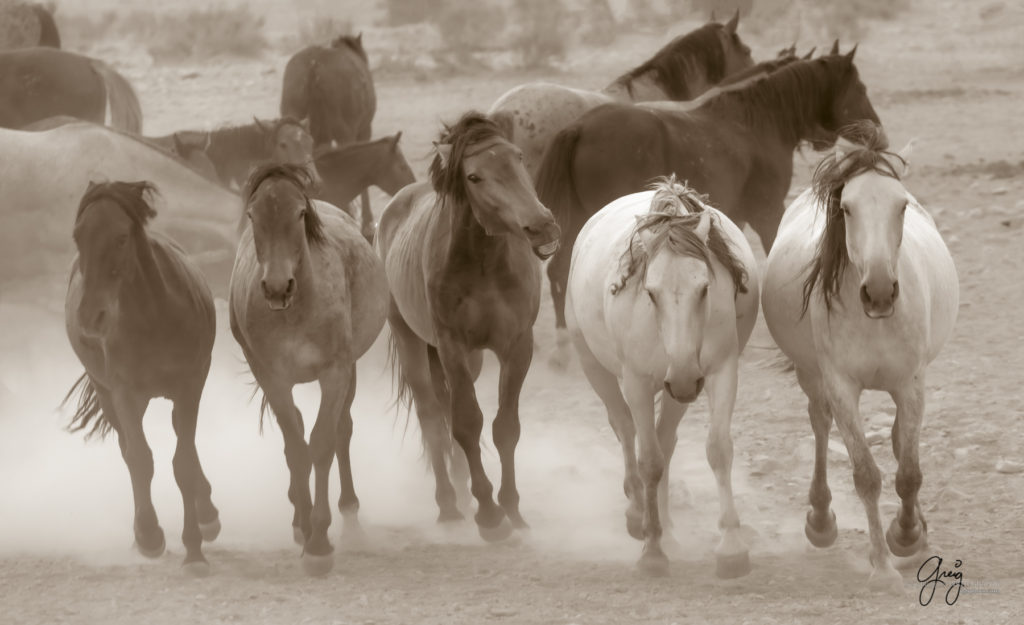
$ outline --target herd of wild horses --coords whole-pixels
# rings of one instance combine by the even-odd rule
[[[285,70],[280,119],[206,132],[186,130],[164,137],[141,137],[141,111],[128,83],[101,61],[41,46],[0,54],[0,126],[31,126],[30,130],[0,130],[0,178],[26,180],[32,168],[62,168],[62,175],[40,190],[2,183],[19,208],[54,217],[74,259],[66,299],[67,336],[86,371],[66,398],[79,393],[72,428],[116,434],[133,483],[136,547],[153,558],[166,544],[149,494],[154,465],[141,425],[150,398],[169,397],[177,443],[172,467],[184,501],[185,568],[200,575],[209,569],[200,547],[221,529],[195,446],[196,423],[216,330],[214,292],[228,297],[230,327],[264,396],[260,418],[270,409],[284,437],[294,535],[310,575],[331,570],[329,474],[338,460],[344,533],[361,531],[349,453],[358,361],[387,325],[399,398],[414,405],[435,479],[440,522],[462,520],[457,493],[470,485],[480,535],[491,542],[527,526],[519,507],[514,455],[520,435],[519,395],[532,358],[545,259],[563,348],[573,349],[622,446],[627,531],[645,545],[638,566],[649,574],[668,572],[661,528],[669,523],[667,476],[684,409],[704,391],[711,405],[706,454],[719,488],[721,541],[715,550],[719,577],[738,577],[751,570],[732,493],[731,417],[737,393],[737,363],[761,309],[771,335],[792,364],[805,395],[816,449],[805,532],[812,545],[829,546],[838,536],[826,474],[829,431],[837,425],[852,460],[855,487],[868,515],[873,587],[899,592],[903,584],[890,556],[912,557],[926,547],[918,451],[926,368],[952,332],[959,305],[954,263],[929,214],[903,185],[907,153],[893,153],[854,62],[855,49],[799,57],[793,47],[757,65],[737,32],[739,13],[725,24],[713,21],[675,40],[598,92],[536,82],[510,90],[486,113],[466,112],[438,135],[428,180],[416,182],[398,147],[399,136],[371,140],[375,95],[360,37],[346,37],[296,53]],[[865,439],[857,401],[865,388],[888,391],[897,405],[892,442],[901,507],[886,531],[879,516],[880,475]],[[474,389],[485,348],[495,352],[501,368],[493,437],[502,468],[497,496],[481,462],[480,438],[484,420]],[[805,142],[824,152],[811,185],[786,208],[795,150]],[[292,397],[293,385],[317,380],[323,395],[309,437]],[[375,225],[365,191],[377,183],[393,196]],[[768,258],[760,264],[741,230],[748,223],[761,240]],[[341,209],[361,195],[360,220]],[[233,263],[228,273],[217,273],[227,248]]]

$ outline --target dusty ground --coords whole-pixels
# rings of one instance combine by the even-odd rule
[[[682,545],[669,578],[649,581],[632,566],[640,547],[625,534],[619,450],[598,401],[575,368],[563,374],[546,367],[553,318],[546,298],[537,331],[544,349],[537,355],[522,400],[523,436],[518,457],[523,510],[533,529],[502,545],[483,545],[471,525],[445,532],[433,524],[432,483],[420,459],[417,427],[392,413],[382,342],[362,361],[353,457],[369,542],[338,551],[335,571],[322,581],[304,577],[290,534],[285,468],[275,427],[259,437],[240,354],[230,337],[224,317],[201,415],[199,446],[225,526],[220,539],[206,548],[213,575],[197,581],[180,574],[180,500],[169,469],[173,443],[166,404],[154,404],[146,423],[156,458],[155,502],[168,538],[169,554],[148,563],[130,549],[131,506],[127,475],[113,441],[87,445],[60,430],[65,418],[52,410],[79,371],[62,334],[62,281],[46,284],[43,304],[27,306],[7,289],[0,303],[0,377],[13,394],[0,397],[0,622],[5,623],[857,623],[935,622],[1001,624],[1024,623],[1024,475],[995,472],[998,459],[1024,461],[1021,373],[1024,369],[1024,334],[1019,326],[1024,278],[1024,179],[1024,124],[1019,114],[1024,91],[1024,19],[1011,8],[923,2],[895,22],[873,26],[856,55],[863,79],[894,144],[918,137],[909,187],[934,214],[958,264],[962,305],[955,337],[929,371],[927,418],[922,436],[923,499],[933,553],[961,561],[966,582],[996,593],[962,593],[955,605],[918,605],[915,566],[905,572],[906,597],[878,597],[864,591],[868,571],[864,511],[855,495],[844,455],[832,452],[830,477],[841,533],[835,547],[818,552],[801,534],[813,454],[804,398],[791,378],[765,367],[772,341],[760,325],[744,356],[734,422],[736,504],[753,542],[751,576],[727,583],[713,577],[718,499],[703,451],[708,409],[700,401],[684,420],[671,477],[676,536]],[[114,44],[107,51],[140,91],[149,133],[275,114],[284,58],[198,67],[156,67]],[[378,76],[377,135],[402,129],[405,150],[420,177],[440,119],[452,119],[467,107],[485,108],[505,90],[538,74],[444,78]],[[599,85],[662,42],[635,35],[617,41],[614,50],[579,57],[566,74],[544,76],[579,86]],[[873,448],[885,476],[883,516],[895,513],[894,463],[887,443]],[[494,414],[496,373],[490,361],[479,387],[486,413]],[[866,417],[894,411],[887,396],[868,394],[861,405]],[[758,59],[771,54],[789,39],[765,36],[752,40]],[[816,157],[798,158],[795,190],[806,182]],[[316,390],[303,388],[297,398],[307,415],[316,409]],[[486,459],[495,478],[496,453]],[[340,518],[330,534],[338,545]]]

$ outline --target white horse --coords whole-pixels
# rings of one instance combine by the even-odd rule
[[[630,503],[626,512],[628,533],[646,543],[639,564],[642,571],[658,575],[668,573],[668,560],[661,547],[662,519],[670,526],[667,503],[668,468],[676,443],[676,430],[686,408],[705,387],[712,408],[706,455],[718,483],[723,538],[716,549],[718,576],[738,577],[750,572],[748,549],[739,533],[740,524],[731,489],[732,442],[730,428],[737,388],[738,358],[752,331],[757,316],[758,276],[754,255],[741,230],[721,212],[704,204],[696,193],[672,178],[656,183],[654,190],[628,195],[609,204],[587,221],[574,247],[567,292],[566,323],[588,381],[607,407],[608,417],[621,445],[625,463],[625,490]],[[661,413],[655,425],[655,400],[661,391]],[[639,467],[635,440],[639,434]]]
[[[922,478],[918,460],[918,439],[924,406],[925,370],[952,333],[958,310],[958,280],[953,260],[931,217],[899,181],[905,172],[905,156],[883,152],[880,132],[869,132],[864,147],[842,142],[819,166],[812,186],[788,207],[767,262],[762,300],[765,322],[778,345],[793,362],[800,385],[809,399],[808,411],[817,446],[805,532],[811,543],[821,548],[833,544],[837,531],[826,475],[828,436],[834,418],[851,458],[855,486],[866,510],[871,541],[872,589],[903,592],[903,579],[891,563],[886,543],[897,556],[912,556],[926,547],[927,529],[917,497]],[[865,438],[858,406],[860,394],[865,389],[888,391],[898,409],[892,432],[892,449],[898,461],[895,486],[903,505],[884,536],[878,506],[881,478]]]

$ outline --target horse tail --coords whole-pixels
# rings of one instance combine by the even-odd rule
[[[412,393],[411,388],[405,375],[400,360],[397,342],[393,330],[388,337],[388,349],[387,364],[390,368],[392,373],[392,385],[395,397],[392,408],[405,407],[407,418],[411,412],[412,404]]]
[[[97,435],[102,439],[114,428],[102,412],[95,386],[87,373],[83,373],[73,385],[64,398],[60,405],[61,409],[71,400],[72,396],[77,394],[77,405],[75,413],[66,429],[70,432],[77,432],[89,428],[91,422],[92,427],[85,435],[86,441]]]
[[[128,81],[105,62],[92,58],[91,63],[93,69],[102,79],[106,89],[108,106],[112,126],[133,134],[140,134],[142,130],[142,113],[140,104],[135,92]]]
[[[564,235],[570,226],[575,215],[582,213],[583,209],[573,176],[573,168],[577,147],[581,134],[580,124],[574,123],[560,131],[554,138],[546,150],[537,175],[536,190],[541,203],[551,210]]]
[[[40,36],[38,46],[50,47],[60,49],[61,47],[61,40],[53,16],[47,8],[39,4],[33,4],[31,8],[35,14],[40,26]]]

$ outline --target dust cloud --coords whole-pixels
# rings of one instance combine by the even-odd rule
[[[88,442],[63,430],[72,410],[58,411],[60,401],[82,370],[64,335],[62,303],[50,293],[45,304],[21,305],[9,296],[0,301],[0,382],[0,502],[0,553],[63,555],[100,563],[129,564],[144,561],[131,549],[133,507],[129,477],[114,436]],[[555,373],[537,356],[521,398],[522,436],[516,457],[522,512],[533,529],[514,538],[536,549],[580,559],[630,562],[640,555],[640,545],[625,533],[622,456],[601,404],[577,370]],[[224,525],[219,539],[206,550],[296,550],[291,538],[292,507],[287,499],[288,475],[280,432],[270,419],[261,437],[258,425],[258,400],[251,400],[252,379],[228,328],[226,309],[219,301],[217,344],[199,415],[197,447]],[[435,525],[434,481],[422,454],[418,424],[394,408],[390,374],[386,361],[386,328],[371,351],[360,361],[351,455],[362,523],[373,550],[425,542],[481,543],[471,519],[454,531]],[[671,470],[670,497],[676,544],[669,556],[682,561],[708,559],[718,539],[718,490],[704,453],[708,409],[702,399],[685,416]],[[739,513],[755,552],[804,550],[803,502],[784,502],[772,491],[757,491],[748,482],[738,449],[732,477]],[[154,457],[153,500],[171,553],[181,554],[182,504],[171,466],[175,442],[168,400],[153,400],[143,422]],[[484,464],[497,492],[501,468],[488,432],[497,404],[497,361],[488,355],[477,389],[485,416]],[[316,384],[296,387],[295,397],[309,431],[320,399]],[[848,523],[864,523],[859,501],[834,490],[836,512]],[[802,480],[809,478],[810,461],[800,452],[780,474]],[[335,467],[331,477],[332,541],[338,540],[342,523],[337,511],[338,483]]]

